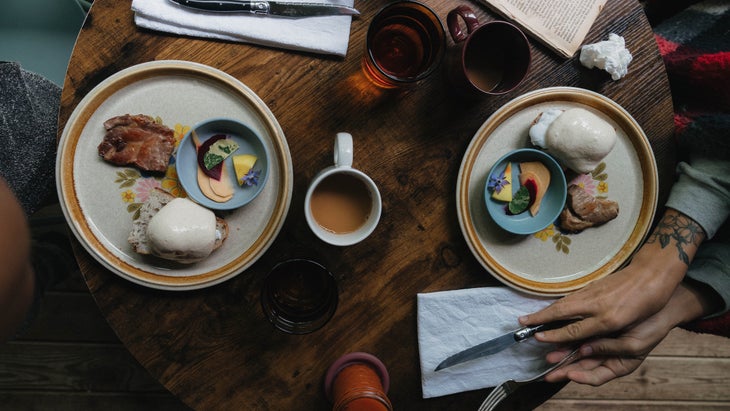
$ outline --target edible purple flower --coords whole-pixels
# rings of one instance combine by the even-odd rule
[[[504,171],[497,177],[490,176],[488,184],[488,189],[489,189],[497,193],[500,193],[502,189],[506,186],[510,184],[507,180]]]
[[[251,186],[258,185],[258,182],[261,172],[260,170],[255,170],[251,169],[248,173],[244,175],[243,179],[243,183],[247,186]]]

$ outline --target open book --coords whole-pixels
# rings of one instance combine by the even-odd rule
[[[581,45],[596,18],[605,5],[606,0],[477,0],[504,17],[512,21],[552,50],[566,57],[572,57]]]

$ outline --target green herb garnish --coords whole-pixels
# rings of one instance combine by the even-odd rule
[[[521,186],[514,195],[513,200],[508,204],[508,208],[510,213],[515,215],[519,214],[523,212],[528,208],[530,201],[530,195],[529,191],[525,186]]]
[[[216,166],[222,162],[235,151],[238,149],[238,144],[234,141],[230,139],[222,139],[217,141],[216,141],[210,146],[208,151],[204,154],[203,161],[205,167],[209,170]]]

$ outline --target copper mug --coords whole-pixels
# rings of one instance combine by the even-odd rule
[[[446,70],[447,77],[454,87],[463,94],[472,95],[501,95],[513,90],[522,82],[528,73],[531,61],[531,51],[527,37],[517,26],[505,21],[491,21],[481,25],[472,9],[467,6],[459,6],[447,14],[447,27],[456,46],[449,53]],[[464,31],[461,26],[462,20],[466,28]]]

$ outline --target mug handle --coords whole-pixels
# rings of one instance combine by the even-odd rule
[[[334,164],[338,167],[351,167],[353,162],[353,142],[351,134],[344,132],[338,132],[336,136],[334,147]]]
[[[450,33],[455,43],[458,43],[467,39],[468,35],[470,34],[479,27],[478,19],[471,8],[462,4],[448,13],[447,18],[447,25]],[[466,25],[466,34],[462,29],[459,23],[459,18],[463,19],[463,20]]]

